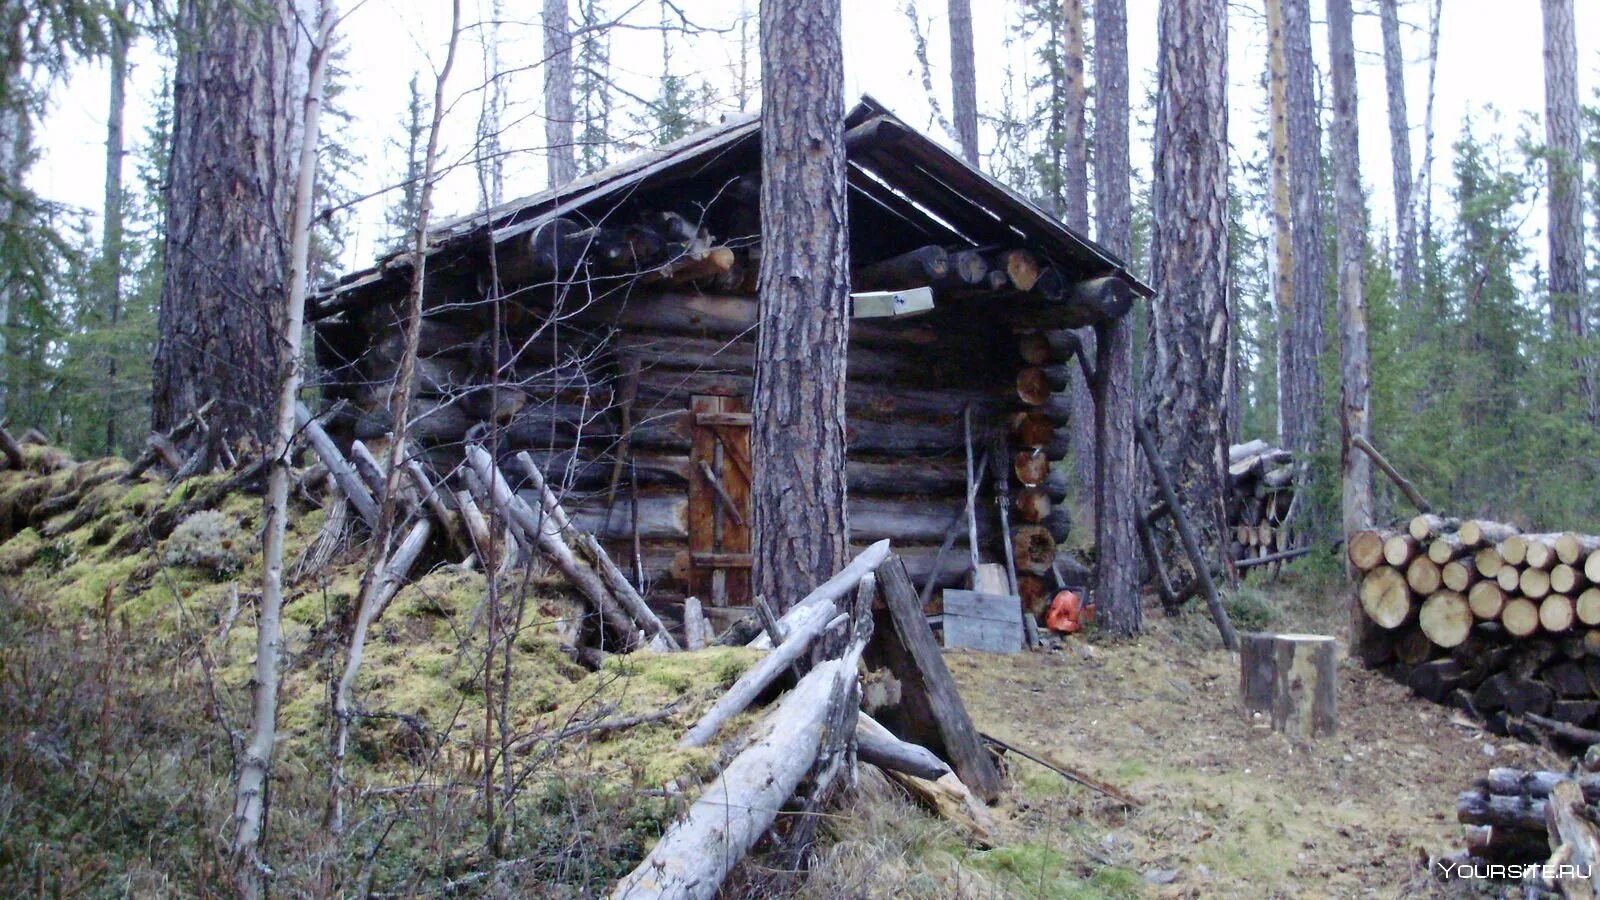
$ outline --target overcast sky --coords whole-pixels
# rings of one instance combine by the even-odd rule
[[[1436,205],[1443,203],[1452,143],[1468,114],[1481,122],[1480,135],[1497,128],[1510,137],[1544,106],[1540,0],[1445,0],[1436,98]],[[449,4],[446,0],[367,0],[347,18],[343,33],[352,78],[344,104],[356,115],[351,141],[365,157],[356,187],[365,193],[392,184],[403,163],[389,145],[404,126],[408,79],[421,71],[426,93],[448,36]],[[32,185],[43,196],[99,213],[107,85],[104,65],[80,66],[57,88],[39,139],[43,156],[32,174]],[[902,0],[853,0],[844,5],[847,97],[870,93],[911,123],[949,141],[932,121]],[[533,193],[543,186],[540,49],[536,2],[503,0],[501,68],[529,67],[508,79],[505,148],[530,148],[508,159],[506,195]],[[1363,181],[1374,197],[1374,228],[1388,226],[1390,159],[1378,20],[1368,0],[1356,0]],[[674,40],[672,70],[696,83],[710,82],[731,110],[740,9],[754,9],[755,0],[683,0],[681,6],[701,25],[719,30]],[[1230,132],[1238,155],[1254,156],[1262,127],[1264,42],[1259,0],[1235,0],[1230,18]],[[980,109],[997,109],[1005,94],[1008,67],[1019,79],[1029,64],[1022,40],[1011,40],[1012,2],[973,2]],[[662,16],[657,0],[606,0],[612,16],[632,7],[627,29],[614,32],[611,64],[623,88],[650,97],[662,66],[661,36],[649,30]],[[451,85],[444,160],[458,160],[469,153],[484,77],[476,26],[465,34]],[[1402,0],[1414,158],[1420,164],[1426,84],[1426,0]],[[1138,103],[1155,85],[1157,0],[1129,0],[1132,95]],[[138,144],[160,83],[162,62],[146,44],[135,49],[127,133]],[[1582,101],[1592,104],[1600,65],[1600,2],[1577,0]],[[921,0],[938,102],[948,112],[948,41],[942,0]],[[436,195],[440,215],[468,212],[481,204],[469,165],[449,174]],[[365,203],[355,214],[356,237],[349,262],[363,265],[376,250],[385,199]],[[1318,69],[1327,60],[1321,0],[1312,0]],[[1149,126],[1134,124],[1134,163],[1148,169]],[[463,0],[464,18],[472,27],[489,18],[490,0]],[[1526,224],[1529,245],[1542,251],[1542,214]],[[1502,113],[1496,123],[1481,114],[1491,104]]]

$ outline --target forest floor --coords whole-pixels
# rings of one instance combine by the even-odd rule
[[[818,895],[892,895],[909,886],[925,896],[1155,897],[1467,896],[1472,886],[1435,881],[1428,860],[1461,850],[1464,830],[1455,822],[1455,796],[1494,766],[1565,768],[1550,751],[1488,733],[1452,710],[1418,699],[1396,682],[1341,661],[1338,735],[1311,743],[1291,741],[1237,708],[1237,658],[1223,651],[1202,609],[1191,608],[1174,620],[1152,610],[1147,634],[1135,641],[1071,641],[1060,650],[1014,658],[954,651],[945,656],[979,729],[1026,749],[1038,750],[1124,789],[1144,803],[1131,812],[1028,761],[1011,757],[1009,793],[995,811],[1000,824],[994,850],[971,850],[928,831],[928,819],[883,812],[835,829],[840,842],[828,851],[839,867],[819,866]],[[1288,584],[1246,591],[1253,612],[1274,629],[1341,633],[1344,614],[1340,592]]]
[[[1007,657],[953,651],[946,656],[976,724],[987,733],[1082,769],[1144,801],[1131,811],[1013,756],[989,849],[980,849],[863,766],[859,790],[826,813],[817,863],[801,883],[757,855],[744,864],[725,896],[898,897],[1233,897],[1461,895],[1429,877],[1428,859],[1461,848],[1454,797],[1493,766],[1563,767],[1549,751],[1494,736],[1378,675],[1341,663],[1338,736],[1301,745],[1237,711],[1237,666],[1198,607],[1173,619],[1154,611],[1137,641],[1074,637],[1054,651]],[[486,857],[477,803],[485,715],[482,575],[442,561],[398,596],[373,634],[358,689],[366,708],[349,761],[351,832],[330,844],[320,824],[327,799],[327,689],[342,664],[337,638],[352,616],[366,553],[355,541],[323,566],[291,571],[272,827],[277,886],[284,895],[445,891],[479,895],[597,896],[627,871],[716,770],[722,750],[676,751],[677,737],[755,658],[742,648],[616,657],[595,673],[569,662],[558,646],[573,641],[578,608],[559,578],[524,572],[505,577],[502,591],[521,616],[498,697],[505,725],[531,748],[512,754],[519,827],[502,857]],[[62,894],[205,895],[227,892],[223,837],[237,728],[248,719],[255,638],[250,608],[259,573],[260,498],[211,475],[171,489],[158,479],[119,480],[127,464],[113,459],[64,467],[47,449],[29,448],[29,471],[0,471],[0,883]],[[1345,589],[1301,571],[1272,586],[1245,586],[1227,600],[1240,628],[1342,633]],[[668,710],[671,718],[578,742],[559,737],[566,725]],[[327,512],[298,503],[289,534],[290,558],[303,560],[327,527]],[[221,571],[192,561],[205,545],[236,558]],[[737,735],[758,713],[752,710],[726,730]]]

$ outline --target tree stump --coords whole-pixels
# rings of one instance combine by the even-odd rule
[[[1333,637],[1304,634],[1258,634],[1242,635],[1240,691],[1242,704],[1247,712],[1268,712],[1274,730],[1296,737],[1307,738],[1330,736],[1335,733],[1337,722],[1336,684],[1336,641]]]

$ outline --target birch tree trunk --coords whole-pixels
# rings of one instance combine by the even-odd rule
[[[1399,279],[1401,304],[1411,306],[1420,303],[1417,281],[1417,245],[1411,147],[1404,75],[1405,61],[1400,31],[1399,0],[1378,0],[1382,35],[1392,166],[1392,184],[1395,205],[1396,227],[1394,252]]]
[[[180,50],[174,82],[173,125],[166,209],[165,268],[153,369],[153,429],[166,432],[210,399],[216,401],[207,423],[229,441],[244,435],[270,443],[283,344],[275,326],[288,261],[290,193],[294,182],[295,95],[290,90],[292,8],[286,0],[273,0],[257,10],[230,3],[179,3]]]
[[[1582,132],[1578,89],[1576,32],[1573,0],[1543,0],[1548,200],[1548,284],[1551,322],[1557,333],[1570,336],[1576,344],[1588,336],[1587,322],[1582,201]],[[1580,390],[1591,423],[1600,419],[1594,383],[1595,362],[1585,354],[1578,359]]]
[[[1128,487],[1140,483],[1135,452],[1134,430],[1137,402],[1133,357],[1133,317],[1129,314],[1097,328],[1097,382],[1094,400],[1098,440],[1095,446],[1096,523],[1096,585],[1102,625],[1115,634],[1133,634],[1142,629],[1136,523],[1139,496]],[[1132,253],[1131,165],[1129,159],[1129,84],[1127,50],[1127,17],[1125,0],[1098,0],[1094,8],[1096,109],[1095,120],[1096,237],[1109,251],[1126,260]]]
[[[502,0],[492,0],[490,7],[491,21],[484,23],[480,37],[482,43],[485,83],[477,128],[476,166],[481,192],[488,208],[499,206],[504,201],[504,158],[501,140],[502,114],[505,108],[505,75],[502,71],[500,59]]]
[[[848,275],[841,8],[839,0],[764,0],[761,6],[761,57],[763,70],[761,215],[764,253],[759,278],[758,362],[753,395],[753,447],[754,590],[781,612],[844,565],[848,545],[845,472],[845,368],[848,325]]]
[[[1308,456],[1314,444],[1322,395],[1319,361],[1324,348],[1323,305],[1326,265],[1324,257],[1320,184],[1321,154],[1315,68],[1312,56],[1310,0],[1282,0],[1286,130],[1291,209],[1292,263],[1291,309],[1286,326],[1293,330],[1293,356],[1282,363],[1284,376],[1290,386],[1286,393],[1288,404],[1282,412],[1286,445]]]
[[[109,95],[106,135],[105,178],[101,247],[104,269],[107,323],[113,333],[120,321],[122,309],[123,207],[122,171],[124,152],[125,91],[128,68],[128,30],[122,27],[112,27],[108,59]],[[116,402],[116,384],[118,373],[116,343],[107,348],[105,395],[106,399],[104,452],[109,456],[116,452],[118,413]],[[119,22],[126,22],[129,10],[128,0],[118,2],[116,15]]]
[[[1342,334],[1341,357],[1341,459],[1343,467],[1342,522],[1345,539],[1370,525],[1373,513],[1371,460],[1355,446],[1355,439],[1369,440],[1370,369],[1363,268],[1364,250],[1357,113],[1357,91],[1351,0],[1327,0],[1333,105],[1332,152],[1335,186],[1336,243],[1338,256],[1339,320]],[[1352,654],[1360,659],[1368,627],[1358,603],[1352,606]]]
[[[264,825],[264,811],[276,733],[277,696],[283,650],[282,621],[284,546],[289,488],[291,443],[296,432],[296,404],[302,378],[301,354],[319,122],[327,60],[336,21],[333,0],[323,1],[302,110],[298,175],[295,186],[290,238],[288,291],[281,307],[274,317],[277,371],[274,425],[268,458],[269,468],[263,540],[263,582],[257,621],[257,646],[250,732],[242,752],[236,787],[233,845],[236,883],[242,895],[253,898],[263,892],[265,870],[259,851]]]
[[[542,18],[545,64],[544,99],[545,107],[545,133],[548,157],[548,177],[550,186],[559,186],[573,180],[577,174],[574,134],[575,111],[573,98],[574,82],[572,62],[572,44],[568,0],[545,0]]]
[[[960,144],[963,158],[975,169],[980,164],[974,41],[970,0],[949,0],[948,13],[951,49],[952,93],[952,109],[957,140]]]
[[[1428,252],[1433,243],[1432,220],[1432,171],[1434,159],[1435,109],[1438,53],[1443,0],[1435,0],[1430,11],[1427,92],[1424,114],[1423,160],[1420,172],[1421,213],[1419,217],[1419,254]],[[1422,282],[1426,275],[1419,270],[1419,292],[1424,286]]]
[[[1153,179],[1152,279],[1159,296],[1151,304],[1150,349],[1146,356],[1147,421],[1185,507],[1203,556],[1217,565],[1224,565],[1223,504],[1227,442],[1226,373],[1230,325],[1226,291],[1228,247],[1227,216],[1227,0],[1162,0],[1159,21],[1159,63]],[[1168,541],[1168,561],[1185,558],[1175,541]]]

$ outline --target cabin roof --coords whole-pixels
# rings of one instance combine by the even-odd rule
[[[1085,278],[1117,274],[1145,298],[1154,291],[1134,276],[1123,260],[899,119],[867,95],[846,116],[846,144],[852,202],[870,204],[924,243],[981,248],[1024,245]],[[752,113],[739,116],[557,187],[441,223],[430,231],[429,256],[512,241],[559,217],[578,215],[660,183],[675,183],[726,166],[731,158],[746,159],[759,148],[760,115]],[[317,290],[307,313],[314,319],[336,312],[346,297],[408,275],[412,260],[409,250],[397,250],[381,256],[373,266],[349,274]]]

